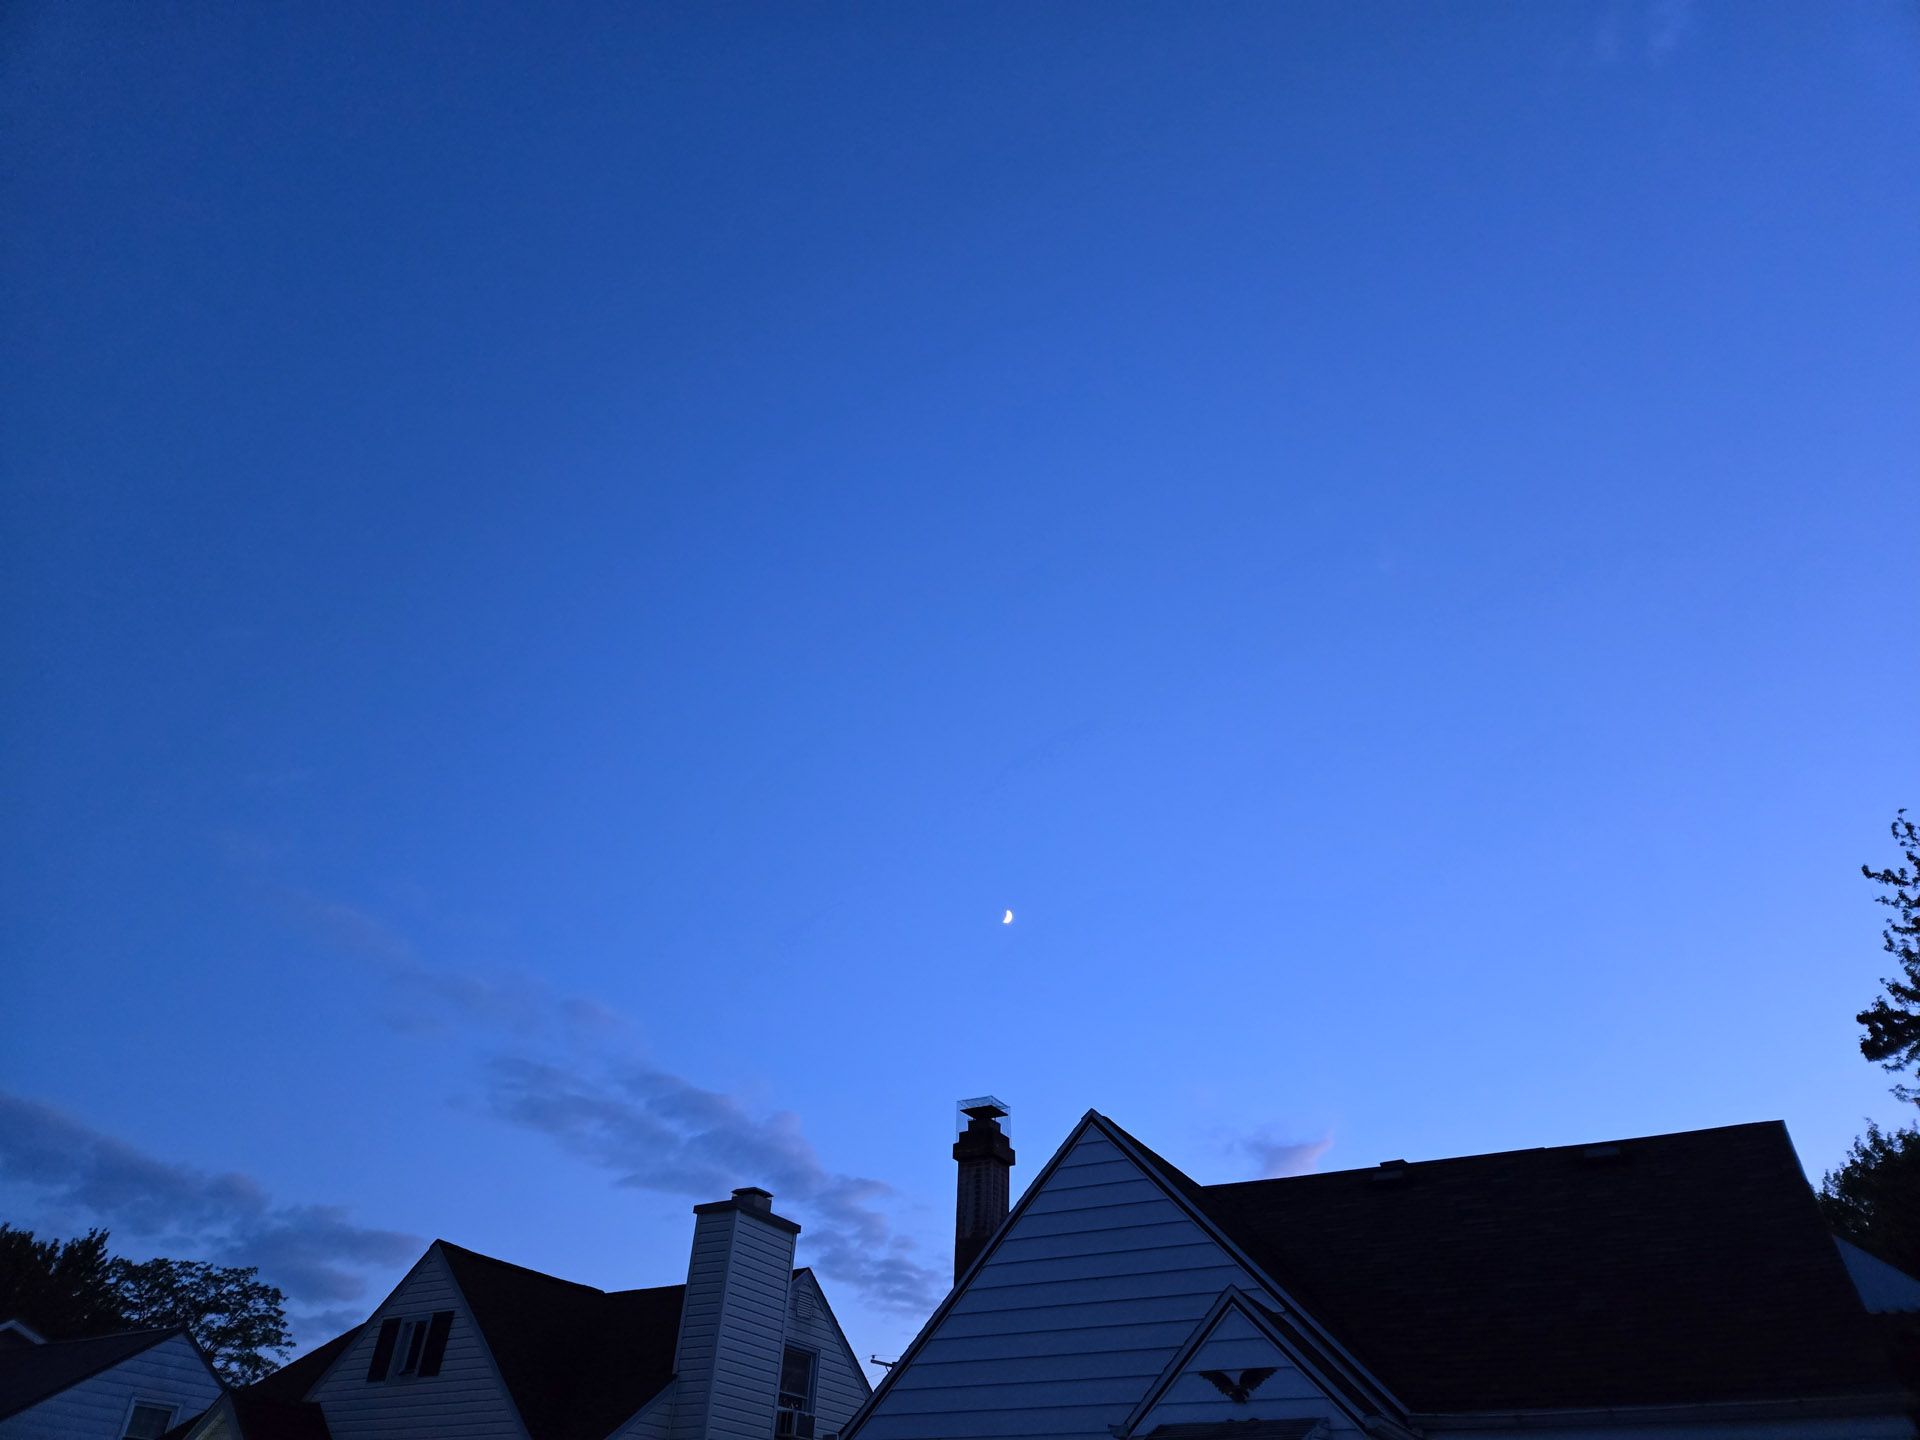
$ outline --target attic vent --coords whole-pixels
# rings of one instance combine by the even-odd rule
[[[1622,1152],[1618,1144],[1596,1144],[1584,1148],[1580,1153],[1580,1158],[1589,1162],[1613,1161],[1622,1158]]]
[[[808,1321],[812,1319],[814,1311],[813,1294],[810,1286],[803,1284],[795,1284],[792,1288],[790,1306],[791,1315],[798,1321]]]
[[[1380,1162],[1373,1177],[1376,1182],[1401,1181],[1405,1179],[1408,1173],[1408,1162],[1402,1158]]]

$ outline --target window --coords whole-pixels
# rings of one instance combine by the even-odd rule
[[[381,1321],[367,1375],[369,1383],[438,1375],[442,1365],[453,1318],[453,1311],[438,1311],[428,1315],[389,1318]]]
[[[817,1355],[813,1352],[789,1346],[783,1352],[776,1412],[775,1435],[780,1440],[811,1440],[814,1435],[814,1389]]]
[[[172,1427],[174,1407],[136,1399],[131,1407],[123,1431],[124,1440],[157,1440]]]

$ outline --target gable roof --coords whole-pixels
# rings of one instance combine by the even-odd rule
[[[362,1322],[283,1366],[269,1375],[245,1387],[244,1392],[255,1397],[293,1402],[302,1401],[323,1376],[335,1360],[358,1336],[366,1322]]]
[[[172,1337],[185,1334],[184,1327],[175,1326],[0,1349],[0,1418],[11,1416],[88,1379]]]
[[[1770,1122],[1577,1146],[1554,1147],[1203,1187],[1108,1121],[1174,1189],[1383,1379],[1415,1413],[1574,1409],[1877,1396],[1897,1390],[1883,1350],[1823,1224],[1783,1124]]]
[[[605,1292],[473,1252],[443,1240],[437,1241],[532,1440],[603,1440],[653,1398],[672,1380],[684,1285]]]
[[[434,1241],[446,1263],[532,1440],[603,1440],[659,1395],[673,1379],[685,1285],[607,1292],[475,1252],[442,1239]],[[364,1327],[363,1322],[237,1394],[275,1402],[302,1402]],[[847,1343],[816,1279],[813,1287],[843,1346]],[[791,1272],[795,1278],[812,1273],[803,1266]]]
[[[1370,1387],[1317,1345],[1315,1338],[1231,1285],[1220,1295],[1168,1361],[1163,1370],[1120,1425],[1109,1427],[1117,1440],[1156,1435],[1172,1427],[1163,1424],[1145,1432],[1141,1428],[1153,1416],[1178,1380],[1188,1371],[1194,1359],[1231,1315],[1242,1319],[1358,1425],[1364,1425],[1368,1417],[1398,1410],[1395,1402]],[[1235,1420],[1231,1425],[1244,1425],[1253,1422]]]

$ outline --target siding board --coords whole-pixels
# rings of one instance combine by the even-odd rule
[[[184,1335],[171,1337],[0,1422],[0,1436],[7,1440],[118,1440],[135,1398],[173,1407],[175,1424],[198,1416],[222,1396],[222,1388],[190,1341]]]
[[[437,1246],[430,1248],[308,1396],[322,1406],[334,1440],[401,1440],[429,1436],[436,1440],[526,1440],[526,1432],[471,1315]],[[381,1320],[426,1315],[443,1309],[455,1312],[439,1375],[370,1382],[365,1378]]]
[[[1111,1440],[1109,1427],[1124,1422],[1228,1285],[1252,1288],[1255,1283],[1209,1236],[1112,1144],[1089,1128],[1057,1165],[909,1365],[900,1372],[862,1424],[860,1440]]]

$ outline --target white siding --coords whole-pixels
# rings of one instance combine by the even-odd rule
[[[816,1381],[815,1412],[818,1435],[840,1431],[870,1394],[857,1357],[847,1348],[830,1316],[811,1271],[802,1271],[793,1277],[787,1324],[786,1343],[817,1352],[819,1358]]]
[[[1038,1189],[997,1248],[863,1423],[857,1440],[972,1440],[976,1437],[1076,1437],[1111,1440],[1109,1427],[1123,1422],[1228,1286],[1257,1289],[1255,1282],[1137,1166],[1089,1125]]]
[[[175,1407],[173,1424],[195,1417],[215,1402],[223,1391],[190,1341],[183,1335],[168,1339],[21,1412],[0,1422],[2,1440],[119,1440],[134,1399]]]
[[[432,1437],[436,1440],[525,1440],[526,1431],[437,1245],[426,1253],[308,1396],[322,1406],[334,1440],[406,1440],[410,1437]],[[427,1315],[443,1309],[455,1312],[440,1375],[369,1383],[367,1373],[382,1319]]]
[[[612,1440],[669,1440],[675,1385],[670,1384],[644,1407],[641,1412],[616,1432]]]
[[[794,1247],[794,1234],[739,1207],[697,1216],[677,1359],[676,1400],[670,1434],[677,1440],[766,1440],[773,1432],[775,1403]]]
[[[1239,1311],[1228,1309],[1146,1416],[1134,1428],[1135,1434],[1146,1434],[1162,1424],[1209,1423],[1252,1420],[1325,1419],[1334,1433],[1358,1433],[1358,1429],[1333,1401]],[[1259,1385],[1247,1403],[1236,1403],[1202,1376],[1202,1371],[1223,1371],[1234,1376],[1253,1367],[1273,1367],[1276,1372]]]

